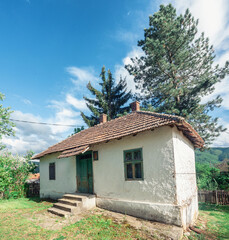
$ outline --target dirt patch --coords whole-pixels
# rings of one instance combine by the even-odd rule
[[[24,217],[31,221],[37,225],[43,228],[50,230],[60,230],[64,227],[79,221],[85,217],[85,213],[74,215],[68,218],[65,218],[57,216],[48,212],[46,211],[48,210],[41,210],[43,211],[34,212],[31,214],[24,214]]]
[[[96,208],[95,211],[96,214],[101,214],[104,216],[111,218],[116,222],[120,224],[127,224],[136,229],[140,229],[145,230],[151,233],[151,235],[155,236],[155,238],[162,239],[179,239],[182,237],[183,233],[183,228],[172,225],[165,224],[157,222],[149,221],[138,218],[123,214]]]
[[[43,228],[50,230],[60,230],[64,227],[77,222],[84,218],[86,218],[92,215],[102,215],[107,218],[112,219],[115,223],[127,225],[134,228],[139,230],[143,230],[149,232],[151,236],[154,236],[154,239],[180,239],[183,233],[182,228],[175,226],[156,222],[148,221],[137,218],[127,215],[119,213],[109,211],[98,208],[94,208],[93,210],[88,211],[84,211],[76,215],[71,216],[67,218],[63,218],[50,213],[45,210],[34,212],[31,214],[25,214],[24,216],[28,219],[33,222],[37,225]]]

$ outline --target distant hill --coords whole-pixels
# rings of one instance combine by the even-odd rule
[[[207,150],[206,150],[202,152],[200,150],[196,150],[195,152],[196,162],[203,163],[212,163],[214,165],[218,163],[223,161],[225,159],[229,159],[229,147],[227,148],[214,148],[214,147]]]

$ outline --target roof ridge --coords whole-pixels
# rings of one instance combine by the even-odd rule
[[[119,119],[126,117],[133,114],[140,113],[145,113],[158,116],[163,116],[167,117],[174,118],[181,120],[185,120],[184,118],[176,115],[167,114],[154,112],[149,111],[145,111],[139,110],[141,111],[135,111],[130,113],[126,115],[121,116],[110,120],[106,122],[97,124],[95,125],[80,131],[80,132],[74,134],[68,137],[69,138],[70,138],[80,133],[81,133],[86,130],[99,127],[103,125],[104,127],[104,124],[107,124],[118,120]],[[65,140],[67,139],[65,139],[60,142],[58,143],[60,143]],[[53,145],[54,146],[57,144]]]
[[[64,150],[72,149],[81,147],[87,145],[95,144],[104,141],[126,136],[129,134],[141,132],[142,131],[167,125],[176,125],[195,146],[200,147],[204,144],[203,140],[190,124],[186,122],[184,118],[179,116],[169,114],[146,111],[133,111],[133,112],[116,118],[111,120],[104,123],[100,123],[94,126],[85,129],[79,132],[74,134],[63,140],[51,146],[46,150],[36,155],[39,158],[47,154],[55,152],[60,152]]]
[[[103,123],[99,123],[95,125],[80,131],[81,132],[76,133],[69,137],[69,138],[75,136],[75,135],[80,133],[84,131],[89,129],[98,127],[111,122],[115,121],[119,119],[130,115],[134,113],[135,112],[132,112],[130,113],[126,115],[125,115],[115,118]]]
[[[72,135],[53,145],[48,148],[48,149],[53,147],[61,143],[67,139],[71,139],[72,138],[78,134],[80,134],[85,131],[90,129],[99,127],[103,125],[104,127],[104,124],[107,124],[118,120],[119,119],[129,116],[133,114],[142,113],[146,113],[152,115],[160,116],[164,116],[174,118],[181,120],[186,120],[182,117],[178,117],[180,116],[166,114],[154,112],[149,111],[145,111],[139,110],[141,111],[135,111],[130,113],[126,115],[124,115],[114,119],[112,119],[104,123],[100,123],[93,126],[80,131],[80,132],[75,133]]]
[[[183,121],[185,121],[185,118],[180,116],[169,114],[164,113],[160,113],[148,111],[136,111],[139,113],[144,113],[152,115],[156,116],[154,115],[161,117],[167,117],[180,120]]]
[[[103,123],[99,123],[99,124],[92,126],[95,127],[102,126],[104,124],[111,123],[109,122],[117,121],[117,120],[128,116],[136,112],[132,112],[130,113],[126,115],[125,115],[115,118]]]

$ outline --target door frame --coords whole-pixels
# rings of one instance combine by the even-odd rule
[[[88,192],[86,193],[93,194],[94,192],[94,181],[93,166],[92,151],[88,151],[84,153],[82,153],[76,156],[76,185],[77,187],[76,192],[80,192],[79,189],[79,183],[80,179],[79,176],[80,172],[79,167],[79,163],[81,156],[89,154],[92,156],[86,160],[90,159],[91,163],[92,179],[92,192],[90,192],[89,181],[89,177],[88,180]],[[88,169],[87,170],[88,172]]]

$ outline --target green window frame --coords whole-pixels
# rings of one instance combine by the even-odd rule
[[[133,180],[142,180],[144,179],[143,172],[143,161],[142,148],[136,148],[138,149],[124,150],[124,163],[125,179],[126,181]]]

